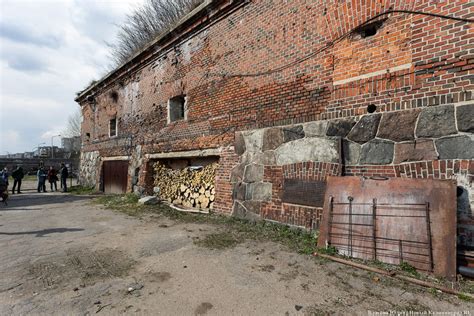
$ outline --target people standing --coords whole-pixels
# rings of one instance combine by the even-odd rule
[[[47,177],[50,184],[51,191],[57,191],[57,180],[58,182],[57,172],[52,165],[49,169],[48,172]],[[54,190],[53,188],[54,185]]]
[[[42,166],[38,169],[37,173],[37,177],[38,183],[37,189],[38,193],[43,192],[47,192],[46,189],[46,185],[45,185],[47,174]]]
[[[9,176],[7,167],[4,167],[4,168],[1,173],[0,171],[0,176],[3,180],[5,187],[6,185],[6,190],[8,190],[9,180],[8,181]]]
[[[12,176],[14,180],[12,190],[12,194],[14,194],[16,188],[18,194],[22,193],[21,191],[21,187],[23,176],[24,178],[24,172],[21,166],[17,166],[15,170],[12,172]]]
[[[61,183],[63,191],[63,192],[67,192],[67,180],[69,173],[68,175],[68,170],[64,163],[61,163],[60,175],[61,179]]]

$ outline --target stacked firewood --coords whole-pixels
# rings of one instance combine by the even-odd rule
[[[186,207],[190,207],[202,209],[212,209],[215,196],[215,178],[217,163],[213,163],[201,168],[189,167],[178,170],[169,169],[163,164],[158,162],[154,164],[154,183],[155,187],[159,187],[160,198],[174,204]]]

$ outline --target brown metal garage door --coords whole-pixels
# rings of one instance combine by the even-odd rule
[[[128,165],[128,161],[105,161],[103,164],[103,174],[104,192],[107,193],[121,194],[126,192],[127,186]]]

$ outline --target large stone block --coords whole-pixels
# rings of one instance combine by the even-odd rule
[[[268,166],[271,165],[275,165],[276,163],[275,152],[272,150],[267,150],[269,151],[265,151],[261,157],[261,159],[259,162],[255,162],[257,163]]]
[[[272,196],[272,183],[266,182],[259,182],[255,183],[251,183],[247,185],[246,200],[247,200],[270,201]]]
[[[242,133],[243,132],[236,132],[235,134],[234,149],[236,154],[238,155],[242,155],[245,151],[246,150],[244,137]]]
[[[260,201],[255,201],[251,200],[253,201],[246,201],[242,202],[243,206],[247,209],[247,211],[255,214],[260,215],[260,210],[262,202]]]
[[[454,105],[444,105],[442,106],[430,107],[423,109],[420,115],[417,125],[416,132],[416,136],[420,138],[424,137],[427,138],[436,137],[440,137],[457,133],[455,122],[454,109]]]
[[[263,180],[264,168],[264,166],[259,164],[250,164],[245,167],[245,168],[243,181],[247,183],[257,182]]]
[[[256,130],[243,132],[243,135],[245,143],[246,151],[254,152],[258,152],[262,151],[264,129],[258,129],[260,130]]]
[[[297,126],[288,127],[284,127],[283,129],[284,143],[304,138],[305,136],[304,130],[302,125],[295,125]]]
[[[257,221],[261,220],[261,219],[260,215],[248,210],[244,205],[244,204],[238,201],[234,201],[232,216],[239,218],[248,220],[253,221]]]
[[[263,153],[259,151],[246,151],[241,157],[241,163],[246,164],[254,163],[258,163],[262,158]]]
[[[244,173],[246,164],[245,163],[241,163],[237,165],[231,170],[231,175],[230,179],[232,183],[235,183],[243,180]]]
[[[333,136],[346,137],[356,123],[355,120],[351,119],[339,119],[337,120],[329,121],[326,134],[328,136]]]
[[[375,139],[363,145],[361,149],[360,164],[372,164],[376,165],[381,164],[388,164],[392,163],[393,159],[394,151],[394,144],[393,142],[377,139]]]
[[[379,129],[376,137],[391,140],[397,142],[412,140],[414,139],[414,132],[417,119],[420,112],[419,108],[414,110],[402,111],[383,113],[382,118],[379,124]]]
[[[282,145],[275,151],[276,165],[283,165],[301,162],[310,161],[333,162],[338,162],[340,156],[338,140],[325,138],[314,137],[310,138],[307,138],[296,140]]]
[[[457,136],[447,137],[436,140],[435,144],[439,154],[439,159],[474,159],[474,136],[462,135]]]
[[[147,197],[140,198],[138,201],[139,204],[148,205],[154,205],[159,203],[159,199],[155,196],[145,196]]]
[[[360,156],[361,149],[361,145],[344,139],[343,144],[343,151],[344,163],[347,165],[354,165],[358,164]]]
[[[246,192],[247,184],[240,182],[238,182],[233,185],[233,199],[236,200],[240,200],[242,201],[246,199],[247,195],[247,190]]]
[[[317,121],[313,122],[310,122],[303,124],[303,129],[306,137],[312,137],[317,136],[322,137],[326,135],[326,133],[328,125],[328,121]]]
[[[419,140],[403,143],[399,143],[395,144],[395,152],[394,163],[396,164],[404,162],[414,161],[433,160],[438,158],[434,144],[433,140],[425,139],[425,140],[421,139]]]
[[[283,143],[284,143],[284,137],[283,130],[280,128],[269,128],[264,130],[263,139],[262,149],[263,151],[276,149],[277,148]]]
[[[375,114],[371,115],[366,115],[361,118],[352,129],[347,136],[349,140],[359,143],[365,143],[375,138],[378,128],[381,117],[381,114]]]
[[[470,104],[464,105],[456,107],[456,114],[458,130],[462,132],[467,132],[474,133],[474,103]]]

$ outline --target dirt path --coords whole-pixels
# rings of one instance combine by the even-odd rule
[[[0,206],[0,315],[49,314],[71,314],[84,315],[93,314],[194,315],[275,315],[365,314],[369,311],[473,311],[474,305],[452,296],[446,296],[334,263],[321,261],[288,251],[277,243],[249,241],[221,250],[213,250],[197,246],[194,241],[220,230],[218,226],[199,224],[184,224],[156,215],[138,219],[98,207],[90,203],[89,198],[57,193],[38,194],[25,189],[24,194],[12,196],[8,207]]]

